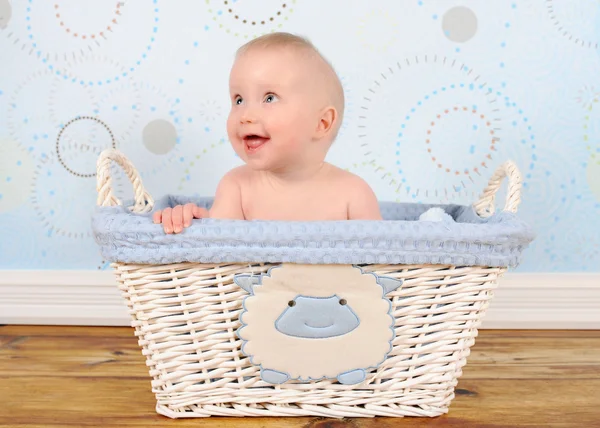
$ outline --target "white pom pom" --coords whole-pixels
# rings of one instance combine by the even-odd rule
[[[443,221],[454,221],[450,215],[449,215],[441,208],[435,207],[437,208],[432,208],[420,215],[419,220],[422,221],[432,221],[436,222]]]

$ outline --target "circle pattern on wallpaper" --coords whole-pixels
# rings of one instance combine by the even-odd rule
[[[73,119],[66,123],[57,136],[56,145],[56,152],[58,160],[63,167],[71,174],[78,177],[87,178],[96,176],[96,161],[102,150],[109,147],[116,148],[116,144],[113,133],[107,124],[98,118],[89,116],[82,116]],[[66,145],[62,138],[71,130],[82,122],[86,123],[90,122],[95,125],[100,125],[105,133],[105,144],[101,146],[96,146],[85,140],[77,143],[73,143],[76,139],[71,138]],[[68,156],[64,156],[67,150],[72,151],[73,157],[77,161],[74,163],[67,163]]]
[[[34,162],[29,151],[25,149],[12,139],[4,138],[0,138],[0,212],[6,212],[14,209],[26,202],[29,195],[24,190],[30,187],[34,171]]]
[[[600,143],[597,138],[594,137],[600,132],[600,93],[593,87],[585,86],[579,93],[577,100],[584,108],[583,113],[584,117],[583,124],[583,143],[590,155],[590,159],[589,162],[600,165]]]
[[[34,72],[19,83],[9,97],[6,114],[8,132],[11,137],[28,148],[52,150],[52,143],[49,134],[53,134],[56,129],[57,133],[59,124],[51,122],[48,110],[55,110],[53,100],[50,96],[50,88],[55,78],[50,70],[46,69]],[[92,103],[92,97],[90,93],[88,101],[82,100],[84,106]],[[49,100],[42,103],[31,103],[32,99]],[[67,97],[75,93],[67,92]],[[81,94],[77,91],[76,100]],[[49,145],[45,146],[46,141]]]
[[[51,152],[49,156],[43,155],[40,160],[35,170],[32,183],[31,202],[36,213],[45,228],[48,237],[59,235],[74,239],[86,239],[91,238],[90,218],[96,204],[97,193],[95,180],[81,180],[76,178],[61,165],[55,154]],[[67,155],[67,163],[74,160]]]
[[[96,113],[98,109],[98,102],[95,91],[90,87],[86,85],[73,85],[68,80],[68,74],[63,74],[62,78],[55,75],[50,84],[48,95],[48,110],[50,119],[54,126],[64,126],[68,120],[74,117]],[[87,135],[86,138],[94,138],[94,135]]]
[[[563,36],[568,40],[582,47],[594,49],[599,49],[600,45],[600,33],[598,30],[600,27],[600,6],[596,0],[592,1],[567,1],[547,0],[546,3],[549,16],[554,28]]]
[[[208,100],[201,100],[197,103],[199,104],[198,115],[201,120],[207,122],[213,122],[223,117],[223,107],[220,103],[215,100],[210,99]]]
[[[134,84],[134,80],[130,78],[119,82],[109,86],[95,89],[101,94],[98,103],[98,110],[94,112],[106,122],[111,124],[117,140],[123,143],[127,143],[132,138],[132,134],[138,125],[140,118],[140,110],[138,107],[142,105],[140,90],[140,84]]]
[[[591,157],[587,164],[586,175],[587,182],[591,191],[598,202],[600,202],[600,162],[592,158]]]
[[[128,85],[123,85],[120,96],[110,96],[108,100],[101,105],[100,112],[112,111],[114,123],[110,123],[113,134],[124,137],[118,140],[119,146],[138,168],[142,177],[160,172],[175,160],[180,158],[184,123],[180,109],[181,104],[179,98],[173,98],[156,86],[144,82],[130,81]]]
[[[21,45],[22,50],[37,58],[55,74],[62,77],[65,72],[63,66],[70,61],[83,58],[108,40],[119,45],[119,50],[112,54],[127,64],[126,69],[118,74],[107,74],[99,75],[90,82],[85,74],[78,74],[72,79],[68,79],[71,83],[78,84],[85,79],[85,84],[110,84],[134,72],[151,53],[159,27],[159,15],[158,0],[144,1],[137,0],[117,3],[107,2],[86,1],[85,9],[81,9],[81,2],[76,0],[63,0],[54,2],[37,0],[27,2],[16,2],[21,9],[19,15],[25,17],[26,25],[17,26],[7,35],[13,44]],[[131,31],[134,26],[137,31]]]
[[[448,10],[444,15],[442,19],[442,29],[446,37],[450,40],[454,42],[464,43],[474,37],[477,31],[478,22],[476,14],[469,8],[462,6],[458,6]]]
[[[12,8],[11,4],[9,0],[0,0],[0,29],[6,29],[11,19],[12,15]]]
[[[177,143],[177,131],[174,125],[166,119],[154,119],[146,124],[142,132],[143,142],[147,149],[151,152],[158,155],[163,155],[171,151]]]
[[[521,203],[519,209],[519,215],[528,223],[535,226],[535,230],[549,230],[559,227],[564,227],[577,213],[580,207],[580,194],[583,184],[580,178],[577,163],[566,160],[561,154],[543,146],[534,150],[536,167],[532,169],[526,163],[517,162],[523,178],[523,186],[521,192]],[[504,203],[504,196],[497,198],[497,206]]]
[[[191,183],[191,187],[197,190],[198,188],[198,183],[204,183],[206,180],[201,177],[205,174],[205,169],[198,166],[205,162],[211,162],[205,159],[217,150],[222,149],[229,145],[225,139],[221,137],[217,142],[213,142],[208,146],[202,149],[202,151],[194,156],[180,159],[183,164],[183,177],[179,180],[178,191],[182,191],[187,187],[188,183]],[[233,149],[231,155],[234,156]]]
[[[266,33],[276,31],[283,27],[284,22],[288,20],[288,16],[293,12],[296,0],[273,0],[257,2],[250,1],[224,0],[206,0],[208,11],[212,16],[213,21],[224,31],[237,37],[250,38],[254,38]]]
[[[358,24],[357,34],[362,45],[369,50],[377,52],[384,52],[397,43],[399,34],[399,24],[393,14],[388,13],[384,10],[378,9],[373,9],[364,15]]]
[[[24,213],[25,207],[16,211],[2,214],[2,222],[0,222],[0,254],[2,254],[1,264],[2,268],[15,269],[39,269],[43,267],[56,268],[46,264],[46,258],[51,252],[49,251],[50,243],[45,240],[40,240],[40,230],[31,220],[31,216],[26,215],[30,213]],[[32,220],[35,222],[35,215]]]
[[[580,222],[574,222],[574,225],[568,225],[564,228],[551,230],[539,237],[531,255],[528,257],[537,261],[535,265],[537,269],[543,268],[544,270],[557,272],[566,271],[592,271],[596,270],[600,259],[600,234],[595,230],[580,227]]]
[[[600,102],[600,90],[599,90],[593,86],[589,85],[584,85],[584,87],[578,91],[578,95],[576,98],[577,102],[581,104],[584,109],[588,110],[594,107],[596,104]]]
[[[502,124],[498,96],[475,71],[461,62],[445,57],[423,55],[404,59],[391,66],[374,79],[364,97],[358,123],[358,136],[364,151],[365,161],[383,173],[382,178],[393,187],[396,194],[405,194],[413,198],[435,198],[452,199],[458,196],[476,197],[486,183],[488,173],[485,169],[494,167],[505,159],[496,153],[502,148]],[[454,83],[440,85],[441,81]]]
[[[71,1],[69,2],[31,1],[13,2],[19,9],[15,11],[18,16],[24,16],[26,25],[12,25],[12,31],[7,36],[13,44],[20,45],[22,50],[38,57],[46,62],[63,60],[67,57],[81,56],[101,45],[111,33],[113,28],[116,24],[111,21],[116,20],[114,3],[101,4],[93,1],[88,1],[85,8],[92,13],[80,14],[69,17],[69,9],[76,10],[80,2]],[[119,12],[122,4],[117,4]],[[46,45],[46,49],[41,47]],[[70,5],[66,3],[74,3]]]
[[[119,24],[118,20],[121,16],[122,8],[125,4],[125,2],[117,2],[116,6],[113,8],[113,12],[104,25],[100,25],[97,30],[81,27],[79,22],[78,22],[81,17],[69,20],[68,16],[69,12],[68,8],[61,8],[59,3],[54,3],[56,22],[67,35],[83,40],[101,38],[105,39],[110,36],[115,26]],[[82,2],[78,2],[80,6]]]

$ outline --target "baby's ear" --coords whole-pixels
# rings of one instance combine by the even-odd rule
[[[332,131],[338,117],[336,109],[332,106],[329,106],[321,111],[319,118],[315,135],[316,139],[321,139],[326,136]]]

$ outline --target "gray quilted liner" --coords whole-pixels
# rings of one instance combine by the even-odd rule
[[[383,221],[366,221],[358,220],[303,222],[283,221],[259,221],[204,219],[194,221],[191,227],[176,235],[165,235],[161,225],[153,224],[152,213],[134,214],[125,208],[133,203],[129,201],[122,207],[97,207],[92,219],[93,234],[106,261],[142,264],[163,264],[183,262],[218,263],[280,263],[284,262],[312,264],[448,264],[460,266],[514,267],[519,264],[522,252],[534,238],[533,230],[514,214],[501,211],[486,219],[479,217],[470,206],[380,202]],[[190,202],[209,208],[214,198],[194,198],[169,195],[156,201],[154,211]],[[418,221],[418,216],[431,207],[442,207],[456,222],[430,222]]]

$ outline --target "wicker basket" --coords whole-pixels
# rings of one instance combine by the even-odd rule
[[[185,263],[162,265],[143,265],[115,262],[112,266],[124,297],[152,379],[152,390],[157,400],[156,412],[172,418],[218,416],[317,416],[328,417],[419,416],[434,417],[447,412],[482,318],[505,267],[434,265],[362,265],[362,270],[403,280],[403,287],[387,295],[391,301],[395,332],[391,352],[379,367],[367,373],[367,379],[359,385],[346,385],[330,380],[304,382],[292,381],[279,385],[266,384],[260,377],[260,371],[241,351],[241,341],[236,334],[243,298],[248,294],[233,283],[234,275],[242,273],[265,273],[272,265],[263,263],[215,264]],[[124,169],[134,186],[135,205],[129,209],[136,213],[149,212],[155,202],[145,190],[134,166],[117,150],[104,151],[98,161],[98,206],[113,206],[121,202],[113,195],[109,164],[114,160]],[[480,200],[473,206],[482,217],[494,213],[494,199],[503,179],[508,176],[509,184],[505,210],[515,213],[520,200],[521,176],[513,162],[507,162],[494,173]]]

